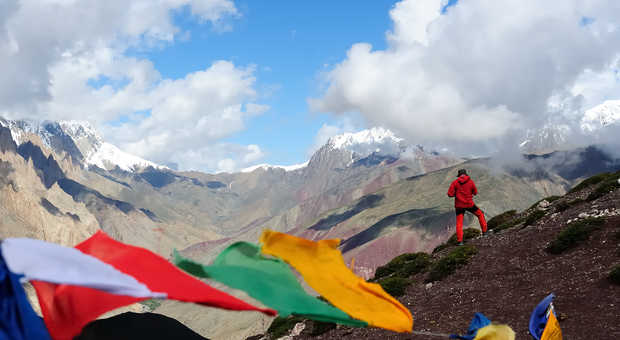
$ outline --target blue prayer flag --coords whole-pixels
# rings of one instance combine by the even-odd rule
[[[548,320],[548,316],[547,311],[552,302],[553,298],[555,297],[553,293],[551,293],[540,302],[535,308],[531,315],[529,323],[529,330],[531,334],[536,340],[540,340]]]
[[[450,338],[454,339],[473,340],[476,336],[479,329],[491,324],[491,321],[487,318],[481,313],[475,313],[474,317],[471,322],[466,335],[450,334]]]
[[[8,270],[1,253],[0,254],[0,340],[50,340],[50,336],[41,318],[33,310],[27,298],[18,276]]]

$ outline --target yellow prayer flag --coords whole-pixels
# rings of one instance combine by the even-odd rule
[[[548,318],[546,325],[541,337],[541,340],[562,340],[562,333],[560,328],[559,323],[553,312],[550,312]]]
[[[370,325],[400,332],[411,332],[413,324],[413,319],[410,311],[399,302],[384,291],[380,285],[366,282],[363,278],[356,276],[346,265],[341,253],[337,248],[341,240],[336,239],[323,240],[316,242],[269,230],[264,230],[260,238],[263,253],[281,258],[297,270],[308,284],[332,304],[352,317],[366,322]]]
[[[515,333],[509,326],[501,324],[491,324],[479,329],[476,334],[475,340],[515,340]]]

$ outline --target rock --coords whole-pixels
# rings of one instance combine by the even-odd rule
[[[431,283],[427,283],[425,286],[426,289],[428,289],[432,288],[433,284]]]
[[[550,205],[550,203],[546,200],[542,200],[540,203],[539,201],[538,208],[542,210],[546,210]]]
[[[591,216],[588,213],[584,212],[581,213],[577,216],[580,218],[587,218]]]
[[[301,333],[305,328],[305,323],[301,322],[296,324],[295,325],[293,329],[292,329],[290,334],[286,336],[284,336],[278,339],[279,340],[291,340],[295,338],[293,337],[300,335]]]

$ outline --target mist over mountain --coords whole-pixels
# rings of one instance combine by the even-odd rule
[[[538,154],[547,153],[559,150],[568,150],[577,147],[582,147],[594,144],[610,143],[615,145],[619,144],[614,139],[606,138],[609,135],[617,135],[620,131],[620,100],[608,100],[590,109],[585,111],[575,123],[569,121],[549,122],[536,129],[527,129],[525,138],[519,145],[521,151],[525,153],[534,153]]]

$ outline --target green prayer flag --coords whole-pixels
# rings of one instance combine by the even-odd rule
[[[220,253],[211,266],[206,266],[183,257],[175,250],[173,261],[179,268],[195,276],[212,279],[233,288],[241,290],[271,308],[277,310],[280,317],[286,317],[292,314],[324,322],[339,323],[359,327],[367,326],[366,322],[354,319],[342,311],[321,300],[306,293],[288,265],[280,259],[263,257],[260,253],[260,247],[254,244],[246,242],[238,242],[233,244]]]

